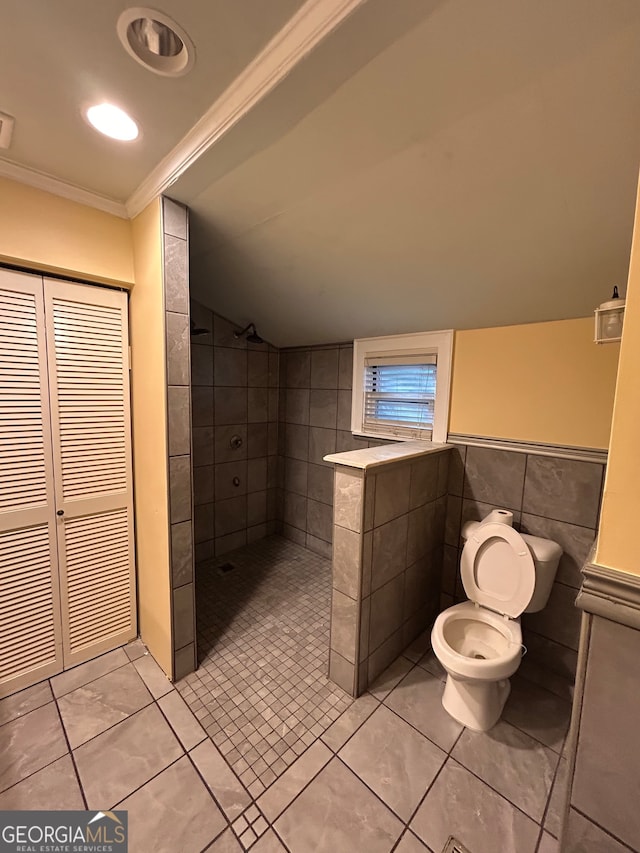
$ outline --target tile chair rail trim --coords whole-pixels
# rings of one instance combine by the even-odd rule
[[[447,434],[447,443],[457,445],[469,445],[491,449],[517,452],[532,455],[536,455],[580,461],[597,463],[607,465],[608,451],[604,449],[569,446],[540,443],[531,443],[522,441],[452,433]]]
[[[597,564],[594,560],[597,542],[596,540],[587,561],[582,568],[583,580],[576,601],[576,606],[585,611],[635,629],[640,631],[640,576],[634,575]]]

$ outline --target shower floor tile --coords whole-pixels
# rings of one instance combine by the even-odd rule
[[[227,761],[255,798],[282,774],[315,739],[321,736],[354,700],[327,679],[331,585],[331,562],[280,537],[271,537],[197,566],[197,612],[199,669],[175,685]]]

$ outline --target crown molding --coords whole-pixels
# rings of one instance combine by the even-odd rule
[[[166,191],[183,173],[232,128],[261,100],[309,53],[365,0],[308,0],[230,85],[183,138],[146,177],[126,202],[127,214],[132,218],[140,213],[152,200]]]
[[[129,219],[125,204],[66,182],[51,175],[16,163],[6,159],[0,158],[0,177],[4,177],[32,187],[102,211],[125,219]]]

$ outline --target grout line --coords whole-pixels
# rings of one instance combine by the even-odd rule
[[[573,804],[569,807],[574,810],[590,823],[595,825],[599,829],[608,836],[612,838],[616,841],[631,853],[636,853],[636,851],[620,838],[612,833],[599,823]]]
[[[57,698],[53,698],[61,727],[72,763],[85,809],[86,811],[88,808],[88,804],[76,762],[74,753],[69,741],[67,733],[58,703]]]

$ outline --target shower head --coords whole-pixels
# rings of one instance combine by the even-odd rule
[[[242,331],[238,332],[234,332],[234,338],[238,339],[244,335],[248,332],[246,339],[248,343],[261,344],[265,342],[257,333],[256,328],[254,323],[250,323],[249,325],[245,327]]]
[[[191,336],[200,336],[210,334],[210,330],[202,327],[197,327],[195,321],[191,320],[190,323],[190,332]]]

